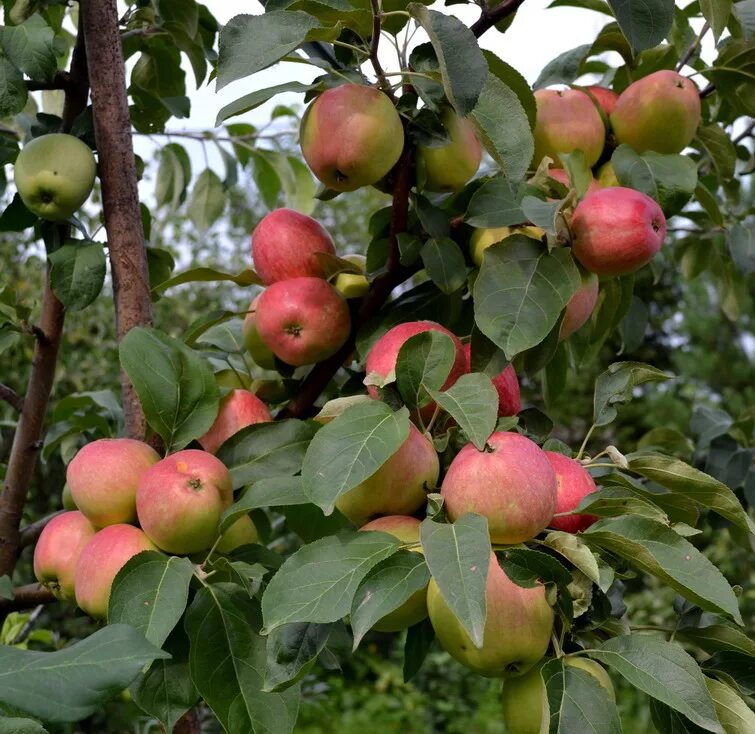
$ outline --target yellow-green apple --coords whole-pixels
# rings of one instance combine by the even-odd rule
[[[307,108],[302,119],[300,131],[300,142],[303,156],[316,177],[329,188],[341,192],[349,191],[378,182],[391,170],[400,157],[404,143],[404,132],[400,117],[388,96],[371,86],[349,83],[327,90],[318,96]]]
[[[548,171],[548,176],[553,179],[564,185],[567,189],[571,188],[571,183],[570,178],[565,169],[553,168]],[[584,195],[590,194],[602,188],[602,184],[593,177]]]
[[[544,452],[556,475],[557,483],[556,514],[564,513],[573,511],[587,495],[598,490],[592,477],[582,464],[562,454],[556,452],[546,451]],[[555,529],[571,533],[583,531],[599,519],[597,516],[584,514],[552,518],[548,525]]]
[[[536,125],[534,131],[535,148],[533,166],[537,167],[546,155],[554,160],[557,166],[562,165],[558,153],[571,153],[580,149],[584,155],[586,163],[591,168],[598,160],[605,144],[605,127],[600,115],[592,100],[583,92],[578,90],[557,90],[541,89],[534,93],[537,106]]]
[[[470,255],[473,261],[476,265],[481,266],[483,261],[484,251],[493,244],[500,242],[513,235],[520,234],[536,239],[540,240],[545,234],[541,228],[529,225],[520,227],[510,227],[506,226],[493,228],[487,228],[475,229],[470,238]]]
[[[546,599],[544,587],[539,584],[530,588],[524,588],[515,584],[508,578],[496,559],[495,554],[491,553],[486,585],[486,617],[482,648],[477,648],[444,599],[435,580],[429,582],[427,600],[430,620],[441,645],[452,657],[478,674],[489,677],[503,677],[525,673],[545,655],[553,626],[554,614]]]
[[[308,276],[325,278],[329,275],[326,264],[318,259],[317,253],[335,254],[334,243],[329,233],[318,221],[304,214],[288,208],[279,208],[266,215],[257,225],[252,233],[251,240],[252,255],[256,271],[266,284],[292,278]]]
[[[493,543],[514,544],[532,539],[546,527],[555,513],[557,488],[555,473],[542,449],[527,437],[511,432],[494,432],[489,438],[484,449],[480,451],[471,443],[465,445],[452,461],[443,480],[441,488],[445,508],[450,519],[454,521],[469,511],[487,517],[490,536]]]
[[[343,258],[358,267],[362,271],[359,273],[352,273],[342,272],[337,275],[334,282],[335,287],[346,299],[357,298],[361,298],[369,289],[369,282],[364,274],[366,269],[366,260],[365,256],[358,254],[348,254]]]
[[[267,406],[254,394],[248,390],[234,389],[220,401],[218,414],[210,429],[201,437],[197,439],[204,450],[214,454],[226,440],[246,426],[263,422],[269,422],[273,419]]]
[[[482,150],[473,125],[470,120],[458,116],[450,107],[442,115],[443,124],[450,137],[450,141],[444,145],[433,147],[418,144],[416,151],[416,159],[418,171],[424,174],[424,189],[434,192],[452,192],[460,190],[477,171],[481,162]]]
[[[325,280],[312,277],[302,277],[277,282],[268,287],[260,296],[257,305],[255,324],[263,343],[282,361],[293,366],[307,365],[322,361],[336,353],[348,339],[351,326],[350,313],[346,301],[336,289]]]
[[[72,496],[71,492],[70,487],[66,481],[63,488],[61,500],[63,509],[70,511],[76,510],[78,509]]]
[[[77,511],[69,511],[56,516],[44,527],[35,547],[33,562],[35,577],[59,599],[73,599],[76,564],[83,548],[95,536],[96,529],[82,513]]]
[[[189,554],[205,550],[211,547],[218,537],[218,525],[222,513],[232,502],[232,487],[230,473],[222,462],[206,451],[188,449],[173,454],[163,459],[150,468],[142,477],[137,491],[136,502],[139,524],[152,542],[162,550],[175,554]]]
[[[216,551],[223,553],[230,553],[237,548],[249,544],[256,543],[258,539],[258,533],[250,516],[244,515],[231,525],[221,536],[216,546]]]
[[[427,591],[425,586],[410,596],[402,605],[376,622],[372,629],[383,632],[393,632],[402,630],[414,625],[427,617]],[[360,530],[365,531],[377,531],[387,533],[394,536],[404,543],[419,543],[420,537],[420,521],[414,517],[403,515],[390,515],[376,519],[363,526]],[[409,550],[422,553],[421,548],[418,546]]]
[[[247,389],[253,381],[246,371],[242,371],[230,368],[219,371],[215,373],[215,380],[218,386],[223,388],[240,389]]]
[[[136,518],[135,496],[140,479],[148,469],[161,458],[147,443],[127,438],[112,439],[99,439],[84,446],[68,465],[66,476],[73,500],[80,511],[97,527],[104,527],[108,525],[133,522]]]
[[[661,248],[666,232],[666,218],[657,202],[642,192],[623,187],[609,187],[601,190],[584,198],[576,207],[571,221],[572,251],[577,260],[588,270],[599,275],[617,276],[634,272],[649,262]]]
[[[115,524],[98,531],[85,546],[79,556],[75,571],[75,597],[77,605],[90,616],[96,619],[103,619],[107,617],[108,606],[112,584],[118,572],[132,557],[144,551],[156,551],[157,549],[143,531],[131,525]]]
[[[496,376],[492,378],[492,382],[498,394],[498,416],[513,416],[518,414],[521,409],[520,388],[517,376],[513,366],[510,362],[503,371]],[[471,343],[464,344],[464,351],[466,363],[466,372],[472,372],[471,359]]]
[[[435,487],[439,474],[439,460],[431,440],[411,423],[409,435],[399,449],[372,475],[336,500],[336,508],[357,526],[363,525],[376,516],[387,515],[406,515],[414,512],[425,503],[427,493]]]
[[[256,325],[256,309],[260,297],[259,295],[252,300],[243,323],[243,337],[245,346],[253,361],[260,367],[267,370],[275,370],[275,357],[273,353],[262,340]]]
[[[594,98],[607,117],[612,113],[616,105],[619,95],[611,89],[597,85],[593,85],[585,87]]]
[[[609,161],[600,166],[598,170],[598,182],[604,187],[618,187],[620,184],[616,176],[614,168],[611,162]]]
[[[701,104],[698,89],[691,80],[671,70],[660,70],[631,83],[620,95],[610,119],[617,142],[629,144],[638,154],[649,150],[667,154],[679,153],[692,141],[701,119]]]
[[[54,133],[35,138],[26,144],[17,157],[14,167],[14,178],[19,195],[28,209],[41,218],[56,222],[66,220],[81,207],[92,191],[96,173],[96,163],[91,149],[83,142],[74,136],[60,133]]]
[[[564,340],[580,329],[587,321],[593,312],[597,303],[599,292],[599,281],[597,275],[586,271],[582,271],[580,285],[567,304],[559,333],[559,341]]]

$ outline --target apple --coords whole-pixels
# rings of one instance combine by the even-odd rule
[[[619,95],[611,89],[597,85],[593,85],[585,87],[594,98],[607,117],[612,113],[616,105]]]
[[[247,515],[241,517],[226,530],[221,536],[216,546],[218,552],[227,554],[244,545],[255,543],[258,541],[258,533],[251,518]]]
[[[576,207],[571,221],[572,251],[577,260],[588,270],[599,275],[622,275],[634,272],[649,262],[661,248],[666,232],[666,220],[661,208],[652,198],[636,190],[622,187],[609,187],[601,190],[584,198]]]
[[[318,259],[316,253],[325,253],[335,256],[335,248],[331,236],[321,224],[311,217],[288,208],[279,208],[266,215],[256,226],[251,237],[252,254],[256,271],[266,284],[288,279],[307,276],[327,278],[328,274],[327,264]]]
[[[230,368],[215,372],[214,376],[217,385],[222,388],[241,389],[247,389],[251,385],[252,380],[247,373]]]
[[[502,677],[524,673],[541,660],[547,651],[553,626],[554,614],[546,599],[544,586],[539,584],[530,588],[524,588],[515,584],[508,578],[496,559],[495,554],[491,553],[485,595],[487,608],[482,647],[477,648],[444,599],[434,579],[429,582],[427,598],[429,616],[439,642],[446,651],[459,662],[479,674],[488,677]]]
[[[401,155],[404,143],[404,134],[402,122],[389,97],[374,87],[348,83],[322,92],[307,108],[301,121],[300,140],[303,157],[317,178],[330,189],[341,192],[351,191],[377,182],[389,173]]]
[[[366,257],[359,254],[349,254],[344,256],[344,259],[359,267],[361,273],[352,273],[342,272],[337,275],[334,282],[335,287],[345,299],[360,298],[366,294],[369,289],[369,281],[365,275],[366,267]]]
[[[570,299],[565,308],[565,313],[561,325],[559,335],[559,341],[565,340],[582,327],[588,321],[596,306],[599,294],[599,281],[596,274],[585,271],[581,271],[581,283],[577,290]]]
[[[599,159],[605,143],[605,127],[600,115],[592,100],[583,92],[578,90],[557,90],[541,89],[534,93],[537,106],[537,117],[534,131],[535,149],[532,167],[537,167],[544,157],[548,156],[555,161],[556,165],[562,165],[558,153],[571,153],[578,149],[583,152],[587,166],[592,167]]]
[[[493,384],[498,394],[498,416],[513,416],[518,414],[521,409],[520,390],[518,379],[513,366],[510,362],[503,371],[492,379]],[[464,351],[466,362],[466,371],[471,373],[471,343],[464,344]]]
[[[680,153],[693,139],[701,119],[701,104],[698,89],[691,80],[671,70],[659,70],[629,85],[620,95],[610,119],[615,136],[619,143],[628,143],[638,154],[649,150],[667,154]]]
[[[334,287],[324,280],[312,277],[301,277],[274,283],[261,294],[257,303],[255,323],[262,341],[279,359],[293,366],[308,365],[323,361],[337,352],[348,339],[351,327],[350,313],[346,301]]]
[[[70,487],[66,481],[63,488],[61,499],[62,506],[64,510],[72,511],[78,509],[73,499],[71,492]]]
[[[441,486],[445,509],[453,522],[468,511],[487,517],[490,536],[493,543],[514,544],[532,539],[548,525],[556,510],[557,483],[555,473],[543,450],[531,440],[517,433],[509,432],[494,432],[489,438],[484,449],[480,451],[471,443],[464,446],[451,462]]]
[[[34,576],[59,599],[74,599],[74,583],[76,564],[83,548],[95,536],[96,529],[82,513],[77,511],[69,511],[53,517],[41,532],[35,548],[33,559]]]
[[[221,514],[233,501],[231,478],[228,470],[222,462],[208,452],[190,449],[177,452],[163,459],[150,468],[141,478],[136,497],[137,514],[141,527],[153,543],[161,549],[170,553],[184,555],[209,549],[218,537],[218,526]]]
[[[197,440],[204,450],[214,454],[226,440],[246,426],[263,422],[269,422],[273,419],[267,406],[258,397],[248,390],[234,389],[220,401],[218,415],[209,430]]]
[[[616,176],[614,168],[611,162],[608,161],[598,168],[598,182],[604,187],[618,187],[620,184]]]
[[[108,610],[108,606],[112,584],[118,572],[132,557],[144,551],[157,551],[156,547],[142,530],[127,524],[115,524],[98,531],[84,547],[78,559],[75,571],[75,597],[77,605],[90,616],[96,619],[106,619]]]
[[[433,192],[454,192],[460,190],[477,171],[481,162],[482,150],[471,121],[458,116],[452,109],[447,109],[442,115],[442,122],[450,137],[450,142],[436,147],[418,145],[416,149],[417,170],[424,173],[424,189]]]
[[[572,187],[572,185],[569,176],[565,169],[553,168],[548,171],[548,176],[562,184],[568,189]],[[599,190],[603,187],[594,177],[590,183],[584,195],[587,195]]]
[[[439,474],[439,460],[431,440],[411,423],[409,435],[399,449],[372,475],[337,499],[336,508],[357,526],[362,526],[374,517],[381,515],[406,515],[414,512],[426,502],[426,494],[436,486]]]
[[[557,483],[556,514],[573,511],[587,495],[597,491],[597,487],[592,477],[582,464],[562,454],[556,452],[546,451],[544,452],[556,475]],[[596,516],[584,514],[552,518],[548,526],[565,532],[576,533],[585,530],[600,518]]]
[[[529,225],[520,227],[510,227],[506,226],[494,228],[489,228],[475,229],[470,238],[470,257],[477,266],[481,266],[483,260],[484,252],[488,247],[516,234],[521,234],[539,240],[545,235],[544,231],[538,227]]]
[[[255,364],[264,369],[269,370],[276,370],[275,357],[273,353],[262,340],[256,325],[256,309],[260,297],[259,295],[252,300],[243,323],[243,336],[245,347]]]
[[[372,629],[381,632],[393,632],[402,630],[414,625],[427,617],[427,590],[425,586],[413,594],[399,607],[376,622]],[[420,537],[420,521],[414,517],[403,515],[390,515],[373,520],[362,527],[360,531],[375,531],[387,533],[394,536],[404,543],[419,543]],[[412,551],[422,553],[421,546],[412,549]]]
[[[22,201],[31,212],[44,219],[56,222],[64,221],[80,208],[90,195],[95,181],[96,163],[91,149],[79,139],[71,135],[59,133],[53,133],[34,138],[25,145],[17,157],[14,167],[14,180]]]
[[[108,525],[133,522],[136,518],[135,496],[140,479],[148,469],[161,458],[147,443],[127,438],[111,439],[99,439],[84,446],[68,465],[66,475],[72,498],[79,510],[97,527],[104,527]]]

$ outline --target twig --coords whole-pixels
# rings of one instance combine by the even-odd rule
[[[711,83],[706,86],[700,93],[699,95],[701,99],[706,98],[714,93],[716,89],[715,85]]]
[[[706,21],[697,37],[681,58],[676,67],[676,71],[679,72],[687,63],[691,58],[699,46],[703,37],[710,28],[710,24]]]
[[[19,546],[19,550],[32,545],[36,543],[40,535],[49,522],[58,515],[63,514],[66,510],[59,510],[36,521],[26,526],[20,530]]]
[[[393,100],[395,100],[390,84],[386,77],[378,56],[378,51],[381,32],[381,13],[380,0],[371,0],[373,19],[373,25],[369,56],[377,77],[380,88]]]
[[[17,411],[21,412],[23,408],[23,398],[17,394],[14,390],[7,386],[0,383],[0,399],[7,403]]]
[[[753,121],[745,130],[732,140],[732,144],[736,145],[746,138],[752,136],[755,131],[755,121]]]
[[[45,81],[25,80],[26,87],[30,91],[63,90],[68,88],[72,82],[70,72],[61,70],[56,72],[50,81]]]
[[[10,643],[12,645],[17,645],[23,642],[28,636],[37,620],[44,608],[44,604],[39,604],[31,613],[28,619],[18,634]]]
[[[202,728],[201,723],[197,709],[194,707],[185,713],[176,723],[173,729],[173,734],[201,734]]]
[[[36,583],[14,588],[14,597],[12,600],[0,599],[0,616],[6,616],[9,612],[21,611],[57,601],[52,593],[42,585]]]
[[[523,4],[524,0],[506,0],[492,10],[487,7],[481,7],[482,12],[480,17],[470,28],[474,35],[478,38],[497,23],[517,11],[519,7]]]

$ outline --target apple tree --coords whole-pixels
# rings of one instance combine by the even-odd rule
[[[0,503],[0,731],[55,732],[90,716],[123,691],[166,731],[197,732],[208,714],[229,734],[294,732],[305,680],[357,656],[366,637],[380,633],[400,636],[408,681],[438,647],[474,673],[501,681],[501,717],[507,732],[621,732],[615,691],[633,687],[647,696],[658,732],[755,732],[752,574],[713,562],[707,543],[714,531],[733,549],[753,550],[753,411],[695,410],[689,436],[660,422],[639,439],[621,440],[622,412],[681,379],[638,358],[658,282],[705,277],[725,320],[745,323],[752,311],[755,2],[555,1],[606,16],[597,38],[545,62],[534,84],[478,41],[486,34],[514,35],[520,0],[478,4],[478,18],[467,26],[454,8],[375,0],[269,0],[260,14],[236,16],[223,26],[196,0],[139,0],[119,14],[116,2],[5,0],[0,37],[0,138],[6,197],[0,229],[46,252],[47,270],[39,307],[18,282],[5,278],[0,291],[0,351],[31,350],[22,392],[0,384],[12,434]],[[50,405],[67,318],[89,308],[112,287],[121,387],[120,400],[95,383]],[[176,232],[160,212],[185,213],[195,242],[227,224],[238,183],[252,177],[256,202],[242,269],[202,262],[182,268],[161,244]],[[315,79],[259,88],[218,109],[215,129],[188,133],[169,126],[191,112],[187,77],[218,90],[282,62],[313,66]],[[340,242],[317,217],[327,203],[359,196],[366,207],[360,237]],[[595,373],[590,421],[555,424],[551,417],[569,381]],[[175,329],[183,285],[211,283],[222,296],[222,308],[197,308],[187,329]],[[39,480],[39,462],[65,473],[64,507],[30,522],[29,502],[49,497]],[[627,583],[669,600],[661,624],[638,624]],[[264,128],[236,119],[283,93],[297,93],[305,109],[278,104]],[[63,643],[28,637],[43,612],[60,627]],[[135,134],[157,141],[156,166],[134,155]],[[217,153],[223,169],[208,163],[194,176],[194,143]]]

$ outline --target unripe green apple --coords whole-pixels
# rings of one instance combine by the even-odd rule
[[[256,310],[260,297],[259,295],[252,300],[243,323],[243,337],[245,346],[253,361],[260,367],[267,370],[275,370],[275,357],[273,353],[260,337],[256,322]]]
[[[385,176],[398,161],[404,146],[404,132],[400,117],[389,97],[374,87],[349,83],[327,90],[318,96],[307,108],[301,121],[300,142],[303,156],[317,178],[330,189],[342,192],[355,190],[363,186],[374,184]]]
[[[70,487],[66,481],[63,488],[61,500],[63,509],[69,511],[73,511],[78,509],[74,500],[71,493]]]
[[[540,240],[545,234],[541,228],[529,225],[520,227],[505,227],[475,229],[470,238],[470,255],[473,261],[476,265],[481,266],[483,260],[484,252],[490,246],[516,234],[522,234],[532,238]]]
[[[611,187],[616,187],[621,185],[618,180],[613,166],[611,162],[608,161],[598,168],[598,181],[604,188]]]
[[[235,389],[247,389],[251,385],[252,379],[247,373],[228,368],[215,373],[215,379],[216,383],[219,387]]]
[[[17,157],[14,168],[14,178],[20,197],[28,209],[39,217],[52,221],[64,221],[80,208],[92,191],[96,173],[96,162],[91,149],[84,143],[72,135],[53,133],[33,139],[25,145]]]
[[[364,274],[366,267],[366,260],[365,256],[358,254],[344,255],[344,259],[359,267],[362,272],[357,274],[344,272],[338,273],[334,282],[334,286],[346,299],[357,298],[361,298],[369,289],[369,282]]]
[[[258,533],[250,516],[246,515],[241,517],[226,530],[221,536],[216,546],[216,550],[221,553],[230,553],[237,548],[249,544],[256,543],[258,539]]]

